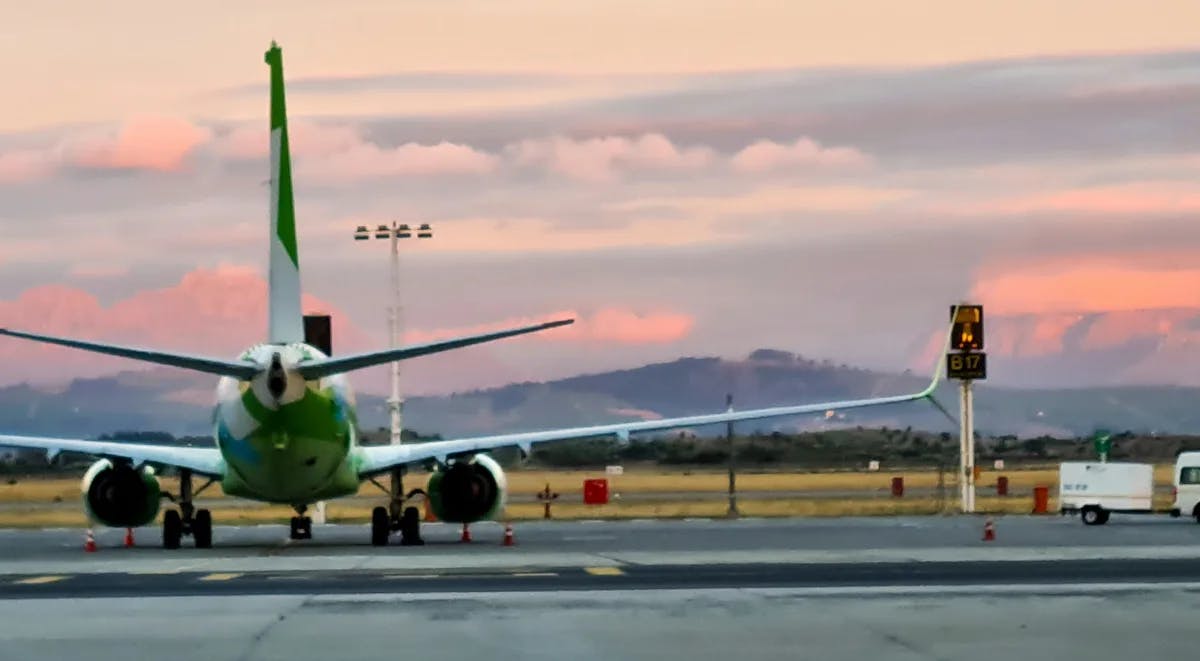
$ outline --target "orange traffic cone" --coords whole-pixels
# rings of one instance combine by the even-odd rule
[[[124,540],[124,546],[129,549],[135,545],[134,540],[133,532],[132,528],[127,528],[126,534]]]
[[[994,526],[991,517],[988,517],[985,522],[983,537],[983,541],[995,541],[995,535]]]
[[[513,532],[511,524],[506,523],[503,541],[503,546],[513,546],[515,542],[514,543],[514,539]]]
[[[425,499],[424,510],[425,510],[424,517],[424,522],[436,522],[438,519],[434,514],[431,507],[429,499]]]
[[[85,548],[85,552],[93,552],[97,551],[97,546],[94,537],[92,529],[88,528],[86,535]]]
[[[461,538],[460,541],[464,543],[467,543],[471,542],[471,538],[468,526],[465,522],[463,525]]]

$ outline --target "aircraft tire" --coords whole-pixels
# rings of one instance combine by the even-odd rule
[[[372,511],[371,540],[372,546],[386,546],[391,530],[390,522],[387,508],[381,507],[375,507]]]
[[[182,536],[182,520],[178,511],[173,509],[165,511],[164,515],[162,528],[163,540],[163,545],[165,549],[179,549]]]
[[[206,549],[212,547],[212,520],[210,511],[206,509],[200,509],[196,511],[192,527],[192,534],[196,548]]]

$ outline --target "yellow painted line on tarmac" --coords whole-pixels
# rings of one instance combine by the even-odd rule
[[[242,573],[212,573],[199,578],[200,581],[226,581],[245,575]]]
[[[624,573],[619,567],[586,567],[585,570],[588,574],[599,576],[615,576],[624,575]]]
[[[54,583],[68,578],[68,576],[62,575],[47,575],[43,576],[39,576],[26,578],[14,581],[15,584],[32,585]]]

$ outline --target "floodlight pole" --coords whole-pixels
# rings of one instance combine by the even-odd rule
[[[389,226],[380,224],[374,231],[360,225],[355,232],[355,240],[390,239],[390,266],[391,304],[389,308],[389,343],[391,348],[399,348],[401,332],[401,284],[399,266],[399,240],[415,236],[420,239],[432,238],[432,228],[427,224],[422,224],[414,231],[409,225],[393,223]],[[402,437],[402,411],[404,400],[401,394],[400,379],[400,360],[391,362],[391,392],[388,401],[390,420],[390,445],[400,445]],[[404,467],[391,469],[390,502],[389,512],[393,528],[398,528],[404,499],[403,483]]]
[[[399,347],[401,303],[401,285],[399,271],[399,253],[398,249],[399,233],[394,226],[390,234],[390,275],[392,290],[392,303],[389,310],[389,342],[392,349]],[[391,362],[391,393],[388,401],[390,416],[390,445],[401,445],[402,425],[402,412],[403,402],[400,385],[400,360]]]

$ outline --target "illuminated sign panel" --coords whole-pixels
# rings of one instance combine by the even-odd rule
[[[952,306],[950,311],[952,323],[951,349],[962,351],[978,351],[983,349],[984,343],[983,309],[981,305],[963,305],[961,306]]]

